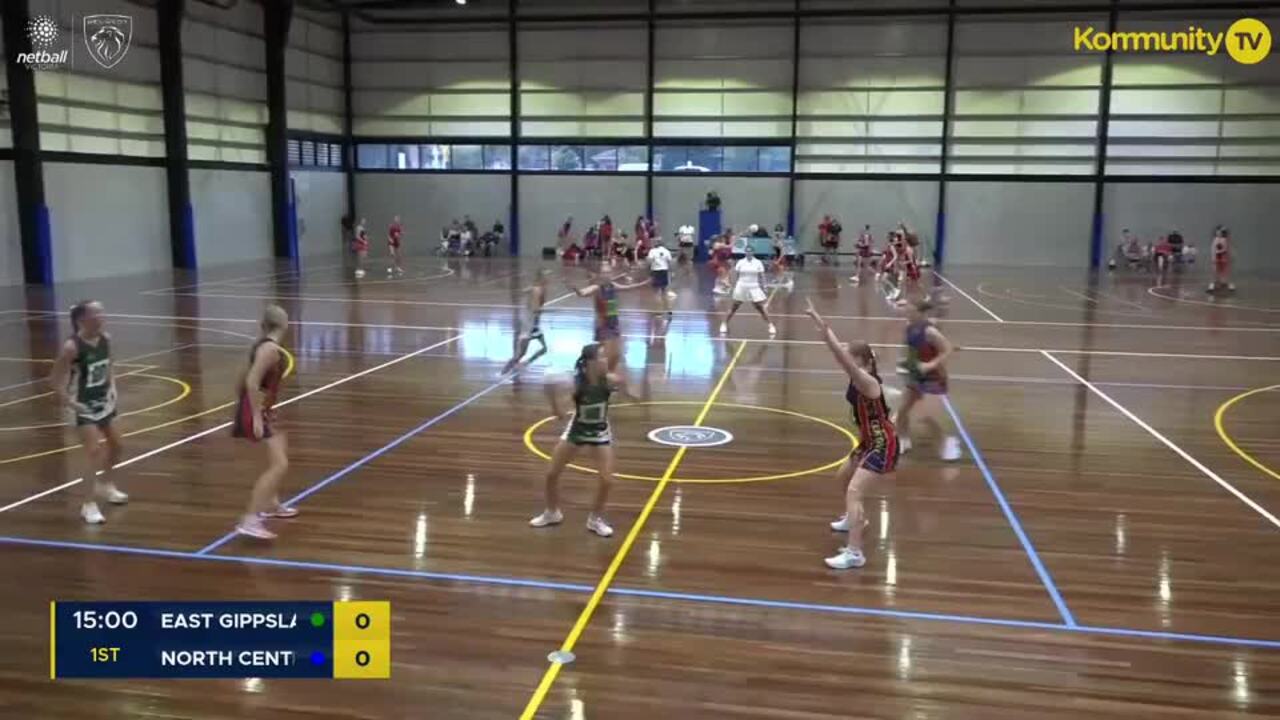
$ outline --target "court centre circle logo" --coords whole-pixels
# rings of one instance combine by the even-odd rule
[[[733,441],[733,435],[728,431],[717,428],[701,426],[669,426],[655,429],[648,434],[648,438],[652,441],[659,444],[682,447],[712,447],[726,444]]]

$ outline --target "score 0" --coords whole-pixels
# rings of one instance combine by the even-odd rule
[[[334,653],[333,657],[334,677],[341,679],[385,679],[390,677],[390,603],[385,601],[334,602]]]

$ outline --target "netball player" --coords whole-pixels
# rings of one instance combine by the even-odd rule
[[[860,284],[864,268],[873,267],[872,250],[873,238],[869,225],[865,225],[863,230],[855,240],[855,275],[850,278],[854,285]]]
[[[714,238],[711,254],[711,266],[715,273],[716,278],[713,290],[713,294],[725,295],[731,292],[729,281],[732,255],[732,235],[727,232]]]
[[[362,218],[356,227],[354,236],[352,242],[352,250],[356,257],[356,269],[354,274],[357,279],[365,277],[364,265],[369,248],[369,242],[366,227],[367,223],[366,219]]]
[[[648,253],[646,259],[649,265],[650,271],[651,285],[654,289],[659,308],[669,323],[672,317],[671,302],[677,294],[669,290],[671,263],[673,259],[670,251],[666,249],[660,237],[654,237],[654,246]]]
[[[609,371],[603,347],[598,342],[584,346],[576,363],[572,382],[549,382],[545,390],[556,418],[569,422],[552,454],[550,466],[545,477],[545,510],[529,522],[532,527],[539,528],[560,524],[563,520],[559,494],[559,478],[564,468],[584,447],[593,449],[599,480],[593,506],[586,523],[587,530],[607,539],[614,532],[603,517],[613,476],[615,461],[608,412],[610,398],[614,392],[635,399],[627,390],[623,378]],[[561,397],[567,391],[572,395],[573,413],[567,413],[560,403]]]
[[[1229,275],[1231,260],[1230,234],[1228,229],[1219,226],[1216,230],[1210,246],[1214,264],[1214,280],[1209,284],[1207,292],[1212,293],[1221,291],[1234,292],[1236,287],[1229,280]]]
[[[239,533],[269,541],[277,536],[262,523],[265,518],[293,518],[299,513],[296,509],[282,505],[278,495],[278,486],[288,467],[286,435],[274,427],[276,415],[274,409],[286,367],[285,354],[280,343],[288,328],[288,316],[282,308],[272,305],[265,309],[261,322],[261,336],[252,346],[248,363],[236,383],[237,404],[231,436],[255,443],[261,442],[266,448],[267,466],[255,483],[245,514],[236,528]]]
[[[908,306],[908,322],[905,335],[907,357],[905,367],[907,379],[903,403],[894,421],[900,435],[901,452],[911,451],[912,443],[909,437],[910,415],[918,403],[929,397],[938,398],[938,406],[947,392],[947,373],[945,364],[955,348],[929,319],[928,314],[933,307],[928,301],[923,300]],[[942,440],[940,454],[942,460],[951,462],[961,458],[960,441],[955,435],[944,435],[941,426],[934,417],[926,416],[925,421]]]
[[[861,535],[867,524],[863,506],[863,496],[871,482],[882,477],[891,476],[896,468],[899,453],[896,430],[890,416],[877,368],[874,351],[863,341],[847,344],[841,342],[828,323],[815,309],[810,299],[805,312],[814,320],[826,344],[849,377],[845,395],[859,434],[858,446],[837,471],[836,477],[842,485],[846,485],[846,514],[830,524],[833,530],[849,533],[847,542],[836,555],[825,559],[825,564],[834,569],[860,568],[866,564]]]
[[[116,488],[109,475],[123,453],[121,436],[113,421],[116,416],[116,388],[110,352],[110,337],[104,330],[105,318],[102,304],[96,301],[82,301],[71,308],[70,317],[73,333],[63,344],[55,360],[49,380],[61,406],[72,410],[74,424],[86,458],[85,486],[87,490],[81,509],[81,518],[88,524],[100,524],[106,521],[97,503],[100,498],[117,505],[128,503],[128,495]]]
[[[648,284],[642,281],[631,283],[615,283],[611,277],[603,271],[597,271],[591,285],[583,288],[576,288],[570,285],[571,290],[579,297],[594,297],[595,317],[595,342],[602,345],[609,373],[615,371],[621,359],[621,352],[619,307],[617,291],[636,288]]]
[[[762,280],[765,270],[763,263],[748,249],[747,253],[734,267],[735,282],[732,297],[733,303],[728,314],[719,329],[721,335],[727,333],[729,323],[743,302],[750,301],[767,325],[769,336],[776,335],[776,328],[768,313],[765,304],[767,299],[762,286]]]
[[[388,229],[388,250],[393,263],[393,267],[388,267],[388,275],[394,274],[398,276],[403,276],[401,245],[401,241],[403,230],[400,218],[397,214],[394,218]]]
[[[525,291],[528,295],[527,314],[528,312],[528,332],[521,333],[518,325],[513,356],[503,368],[502,374],[505,375],[513,370],[521,361],[531,342],[537,341],[541,348],[529,358],[525,365],[530,365],[547,352],[547,346],[539,323],[545,300],[548,271],[541,268],[536,274],[534,284]]]

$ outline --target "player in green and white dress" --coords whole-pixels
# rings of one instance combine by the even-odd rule
[[[609,402],[615,392],[630,397],[622,377],[608,371],[606,355],[601,344],[593,343],[584,347],[576,363],[572,382],[549,382],[547,392],[555,416],[569,421],[565,431],[553,452],[545,480],[545,510],[529,522],[531,526],[539,528],[559,524],[563,519],[559,501],[559,478],[563,470],[583,448],[590,448],[595,454],[599,483],[593,506],[586,524],[588,530],[602,537],[609,537],[614,532],[604,519],[603,515],[614,472],[615,461],[612,432],[608,418]],[[574,408],[570,416],[561,405],[561,396],[570,390]]]
[[[81,509],[81,516],[89,525],[106,522],[97,502],[100,497],[112,504],[125,504],[129,497],[116,488],[110,477],[111,470],[119,461],[122,454],[121,436],[113,421],[116,415],[116,390],[110,351],[110,337],[104,330],[104,314],[102,305],[95,301],[83,301],[74,306],[70,313],[74,334],[64,342],[55,361],[50,381],[62,405],[72,410],[76,430],[87,457],[87,468],[84,475],[87,494]]]

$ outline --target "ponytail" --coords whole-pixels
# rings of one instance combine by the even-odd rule
[[[81,323],[91,301],[83,300],[78,302],[71,307],[69,312],[71,325],[73,330],[73,334],[78,334],[80,331]]]

